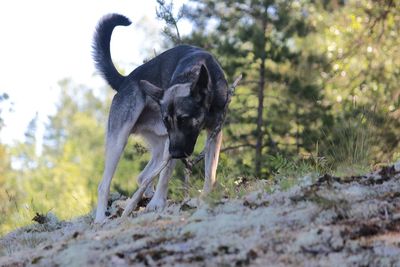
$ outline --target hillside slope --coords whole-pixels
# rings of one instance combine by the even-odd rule
[[[339,178],[325,175],[311,185],[294,187],[288,191],[269,194],[260,189],[251,193],[240,199],[225,199],[217,203],[197,205],[196,200],[179,204],[172,204],[161,213],[150,213],[138,212],[132,217],[125,221],[115,218],[101,226],[92,224],[92,219],[90,215],[67,222],[61,222],[51,216],[42,219],[42,224],[35,224],[18,230],[7,235],[0,239],[0,266],[130,266],[249,266],[354,266],[400,266],[400,162],[363,176]],[[113,213],[120,213],[124,201],[118,200],[113,202]]]

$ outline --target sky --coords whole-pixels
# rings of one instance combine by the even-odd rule
[[[7,105],[7,110],[3,110],[2,115],[4,119],[5,126],[0,133],[0,142],[11,144],[16,140],[22,141],[28,123],[38,114],[39,121],[38,130],[42,132],[48,115],[54,114],[59,92],[58,82],[65,78],[70,78],[76,83],[82,83],[91,87],[95,90],[106,84],[96,72],[91,55],[92,50],[91,46],[94,30],[100,18],[104,15],[110,13],[120,13],[131,19],[132,23],[129,27],[117,27],[114,31],[111,43],[111,52],[113,60],[123,69],[130,71],[142,63],[149,55],[145,51],[155,51],[159,54],[162,40],[161,31],[163,24],[155,18],[156,0],[150,0],[56,0],[38,0],[34,1],[26,0],[15,0],[11,1],[0,1],[0,93],[7,93],[10,98]],[[174,0],[175,5],[180,6],[185,0]],[[182,31],[188,30],[188,25],[183,25]],[[12,111],[7,111],[10,106]]]

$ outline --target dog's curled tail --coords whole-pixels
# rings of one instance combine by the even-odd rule
[[[128,26],[132,23],[128,18],[122,15],[118,14],[110,14],[103,17],[96,28],[93,41],[93,56],[95,63],[97,69],[109,84],[112,88],[118,91],[125,77],[120,74],[115,67],[113,63],[111,58],[110,47],[110,43],[112,32],[115,27],[120,25],[124,26]]]

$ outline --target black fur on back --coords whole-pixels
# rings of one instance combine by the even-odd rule
[[[117,90],[118,92],[125,78],[118,72],[113,63],[111,58],[110,47],[110,43],[112,32],[115,27],[120,25],[124,26],[128,26],[132,23],[128,18],[122,15],[118,14],[110,14],[103,17],[99,23],[97,27],[94,35],[93,44],[93,56],[95,63],[97,69],[113,89]]]

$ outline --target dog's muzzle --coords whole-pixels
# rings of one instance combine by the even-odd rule
[[[171,152],[170,153],[171,157],[175,159],[180,159],[185,158],[189,156],[190,156],[190,155],[184,152],[178,151],[173,151]]]

